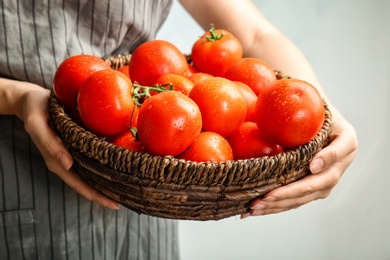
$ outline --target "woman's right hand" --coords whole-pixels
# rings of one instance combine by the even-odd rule
[[[32,83],[4,79],[0,79],[0,114],[12,114],[18,116],[24,123],[25,128],[43,157],[49,170],[54,173],[68,185],[84,197],[101,205],[113,209],[119,209],[119,204],[115,201],[110,199],[88,184],[75,172],[71,168],[73,164],[73,159],[59,137],[55,133],[49,126],[48,104],[50,91]]]

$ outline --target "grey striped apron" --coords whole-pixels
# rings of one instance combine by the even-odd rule
[[[102,207],[83,198],[65,184],[54,174],[48,171],[41,156],[24,129],[23,122],[11,115],[0,115],[0,259],[139,259],[178,259],[177,222],[137,214],[122,207],[118,212]],[[102,57],[131,52],[141,43],[154,38],[157,31],[166,17],[171,6],[171,0],[149,1],[137,0],[0,0],[0,77],[32,82],[50,89],[56,67],[67,57],[81,53],[87,53]]]

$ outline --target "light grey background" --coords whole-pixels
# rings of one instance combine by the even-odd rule
[[[390,102],[390,0],[384,0],[267,0],[257,0],[256,4],[273,23],[296,43],[309,59],[329,97],[355,127],[359,138],[359,150],[355,160],[331,194],[327,199],[317,201],[285,213],[241,220],[237,217],[216,221],[206,222],[180,221],[181,250],[182,260],[215,259],[233,260],[260,259],[365,259],[375,260],[390,259],[390,160],[389,156]],[[173,10],[158,37],[173,42],[184,52],[189,53],[193,42],[204,32],[176,1]]]

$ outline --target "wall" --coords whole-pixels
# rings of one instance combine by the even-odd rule
[[[388,114],[390,110],[390,15],[390,0],[343,0],[337,1],[283,0],[265,1],[254,1],[267,17],[297,44],[309,59],[329,97],[355,127],[359,138],[359,150],[355,160],[331,194],[326,200],[319,200],[291,211],[279,214],[241,220],[235,217],[215,222],[206,222],[180,221],[181,250],[182,260],[209,259],[333,259],[390,259],[390,202],[390,162],[388,158],[390,118]],[[157,37],[174,42],[184,52],[189,53],[193,42],[204,32],[187,14],[176,1],[172,12]]]

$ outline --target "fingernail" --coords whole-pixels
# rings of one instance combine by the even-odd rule
[[[59,157],[60,157],[60,161],[61,165],[65,170],[69,170],[72,166],[73,162],[72,158],[71,158],[65,154],[63,153],[61,153]]]
[[[107,208],[108,207],[111,209],[115,210],[119,210],[120,208],[119,203],[115,202],[110,202],[112,203],[107,204]]]
[[[251,205],[251,209],[256,210],[263,210],[267,207],[266,206],[265,204],[256,204],[252,206]]]
[[[276,201],[276,197],[270,196],[263,198],[263,200],[267,202],[272,202]]]
[[[319,158],[315,159],[310,163],[310,170],[313,174],[321,172],[324,166],[324,162],[323,159]]]
[[[251,216],[256,216],[263,215],[264,214],[264,210],[254,210],[251,212]]]
[[[241,219],[244,219],[250,216],[250,213],[244,213],[246,214],[241,214]]]

